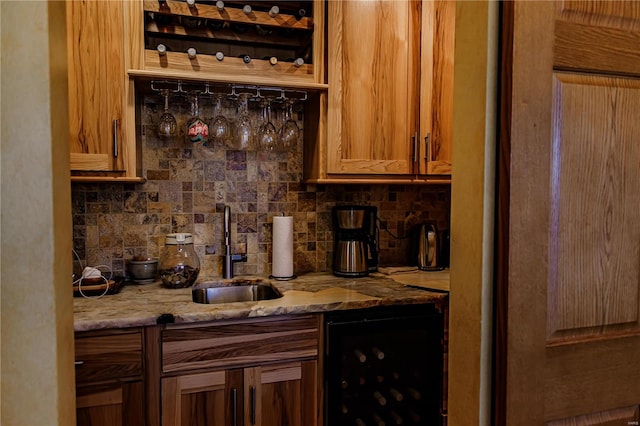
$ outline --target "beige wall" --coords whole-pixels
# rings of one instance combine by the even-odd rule
[[[64,3],[39,1],[0,1],[1,107],[1,220],[0,224],[1,246],[0,290],[1,294],[1,403],[0,424],[7,426],[71,425],[75,424],[72,293],[70,289],[71,265],[71,236],[70,191],[68,172],[68,139],[65,24]]]
[[[498,3],[491,1],[458,1],[456,9],[456,37],[454,83],[454,114],[451,225],[451,268],[449,370],[449,424],[456,426],[489,425],[491,420],[491,360],[493,264],[494,180],[496,134],[497,58]]]

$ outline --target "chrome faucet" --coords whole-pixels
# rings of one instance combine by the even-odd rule
[[[223,277],[226,279],[230,279],[234,277],[233,268],[233,262],[246,262],[247,258],[246,254],[231,254],[230,239],[231,235],[230,220],[230,216],[231,214],[229,206],[225,206],[224,211],[224,239],[225,249],[223,269]]]

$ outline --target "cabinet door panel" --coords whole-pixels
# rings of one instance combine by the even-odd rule
[[[245,369],[245,425],[258,424],[262,426],[311,426],[317,424],[317,361],[304,361],[250,368]]]
[[[125,75],[123,50],[124,46],[124,35],[122,2],[117,1],[109,2],[84,0],[86,1],[67,1],[68,48],[70,145],[72,170],[123,170],[122,156],[116,156],[115,141],[122,141],[124,137],[123,129],[126,124],[123,120]],[[118,123],[114,127],[114,119]]]
[[[225,413],[226,375],[223,371],[166,378],[162,380],[162,424],[166,426],[183,425],[221,426],[225,425]]]
[[[420,7],[418,2],[358,1],[329,2],[329,94],[328,117],[328,172],[338,174],[411,174],[413,170],[413,156],[412,141],[417,131],[419,52],[419,31]]]
[[[77,426],[99,426],[144,425],[144,402],[142,382],[131,382],[133,383],[116,384],[87,388],[80,387],[76,391],[77,395],[76,399],[77,421]]]

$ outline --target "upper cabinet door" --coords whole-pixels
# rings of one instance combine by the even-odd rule
[[[329,174],[390,175],[409,175],[414,172],[415,150],[418,128],[420,48],[420,3],[415,1],[351,1],[331,1],[328,5],[328,81],[329,85],[327,145],[327,170]]]
[[[135,141],[127,126],[133,127],[133,120],[128,120],[127,95],[130,85],[126,76],[125,63],[125,37],[123,3],[119,1],[82,0],[84,1],[67,1],[67,30],[70,143],[71,170],[102,175],[112,178],[130,177],[131,173],[135,173]]]
[[[453,97],[453,89],[455,26],[455,2],[447,0],[422,1],[422,12],[420,90],[420,137],[418,142],[419,162],[419,174],[424,175],[451,175],[451,169]]]

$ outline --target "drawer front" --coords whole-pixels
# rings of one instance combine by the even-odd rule
[[[285,317],[217,323],[194,327],[179,326],[179,328],[169,327],[162,332],[162,364],[164,373],[205,368],[236,367],[293,359],[314,357],[318,356],[318,345],[320,325],[319,316],[305,315],[306,316]]]
[[[140,328],[132,331],[115,331],[111,333],[77,333],[75,341],[76,379],[77,384],[94,383],[104,381],[138,377],[142,375],[142,334]]]

